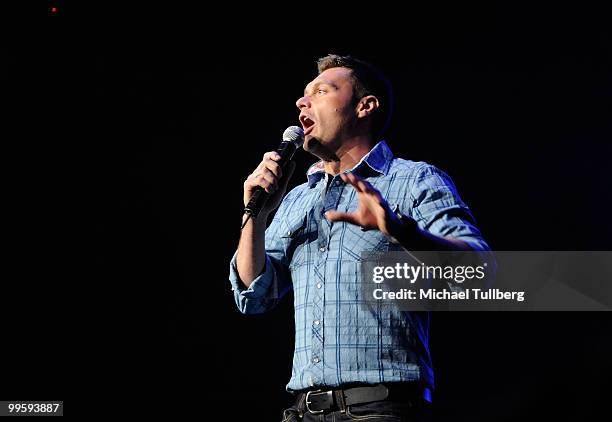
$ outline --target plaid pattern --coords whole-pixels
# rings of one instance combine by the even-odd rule
[[[234,256],[230,265],[230,279],[239,311],[248,314],[269,311],[290,288],[294,290],[295,320],[295,344],[292,375],[287,390],[299,390],[316,386],[332,387],[351,382],[375,383],[401,381],[420,381],[433,387],[433,373],[428,347],[429,314],[402,312],[392,309],[366,307],[360,299],[359,277],[361,252],[393,250],[398,247],[377,230],[362,231],[360,227],[343,222],[332,224],[322,216],[327,210],[335,209],[348,212],[356,210],[358,203],[356,191],[337,176],[330,181],[319,162],[310,168],[307,174],[308,181],[287,194],[266,231],[266,270],[247,288],[239,281]],[[440,236],[450,235],[469,243],[476,250],[489,250],[488,246],[482,237],[468,208],[461,200],[451,179],[443,172],[429,164],[395,158],[385,142],[381,140],[351,171],[369,181],[378,190],[392,207],[398,206],[401,213],[415,219],[421,228]]]

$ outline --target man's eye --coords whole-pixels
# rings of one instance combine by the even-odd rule
[[[323,94],[327,92],[323,89],[318,89],[317,92],[319,94]]]

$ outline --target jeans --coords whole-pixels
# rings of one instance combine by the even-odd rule
[[[429,422],[431,419],[431,403],[424,401],[407,401],[403,402],[393,401],[380,401],[362,404],[349,405],[344,412],[337,409],[325,411],[324,413],[312,413],[307,410],[305,406],[305,395],[299,395],[294,405],[284,411],[282,422],[298,422],[333,421],[342,422],[346,421],[399,422]]]

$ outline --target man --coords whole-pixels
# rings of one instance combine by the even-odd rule
[[[294,290],[296,334],[292,376],[286,388],[297,395],[295,405],[285,411],[284,420],[349,420],[376,416],[377,420],[397,420],[398,416],[418,417],[417,413],[431,398],[433,374],[428,347],[428,313],[367,310],[360,305],[359,276],[360,252],[393,250],[397,243],[409,250],[487,250],[488,246],[475,226],[471,213],[459,197],[453,183],[447,175],[429,164],[395,158],[385,141],[376,142],[389,124],[392,108],[392,91],[386,78],[371,65],[348,56],[328,55],[318,61],[319,75],[305,87],[304,95],[296,103],[305,135],[304,149],[321,159],[307,171],[307,181],[282,197],[295,166],[292,162],[283,170],[277,163],[280,157],[274,152],[266,153],[261,163],[243,184],[245,206],[259,185],[272,195],[257,219],[248,221],[242,232],[237,252],[231,262],[230,278],[238,307],[243,314],[260,313],[270,309],[290,289]],[[266,230],[267,216],[278,207],[274,219]]]

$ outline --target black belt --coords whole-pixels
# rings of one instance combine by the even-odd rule
[[[431,389],[412,383],[393,383],[391,384],[379,384],[372,386],[361,386],[350,388],[341,388],[326,390],[311,390],[301,393],[305,398],[305,406],[308,411],[312,413],[322,413],[326,410],[336,408],[343,409],[347,406],[357,404],[361,404],[385,400],[405,401],[409,400],[422,401],[431,401]]]

